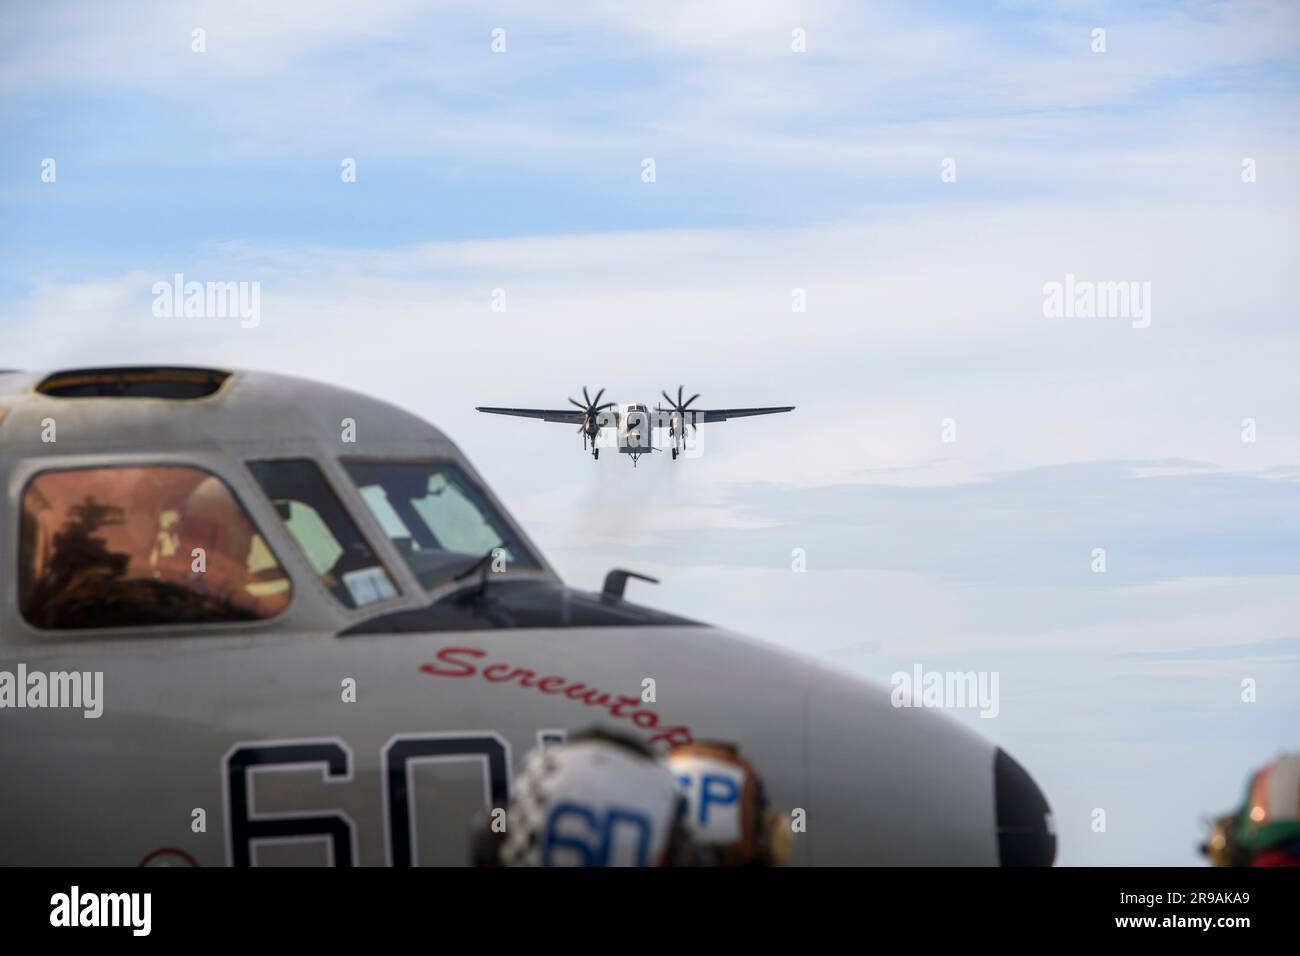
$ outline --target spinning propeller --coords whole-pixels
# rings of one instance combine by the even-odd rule
[[[578,430],[584,435],[584,450],[589,439],[594,443],[600,429],[599,414],[606,409],[614,407],[615,403],[598,404],[606,389],[600,388],[594,400],[589,396],[588,389],[584,385],[583,390],[584,402],[579,402],[572,397],[568,398],[569,402],[584,412],[584,419]]]
[[[676,401],[665,391],[661,393],[668,404],[673,414],[670,418],[670,434],[674,437],[674,451],[682,446],[685,440],[685,428],[687,424],[686,413],[689,406],[701,396],[697,393],[683,402],[684,388],[680,384]],[[692,422],[690,426],[693,432],[697,426]],[[656,411],[666,410],[661,408]]]

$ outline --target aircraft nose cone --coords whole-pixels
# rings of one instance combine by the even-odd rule
[[[1024,768],[999,747],[994,757],[994,787],[999,857],[1001,866],[1051,866],[1056,854],[1056,836],[1050,808],[1042,792]]]

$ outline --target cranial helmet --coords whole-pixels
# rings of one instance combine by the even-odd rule
[[[753,767],[733,745],[714,742],[697,742],[674,748],[667,756],[668,765],[687,799],[687,824],[693,839],[704,852],[713,854],[719,866],[778,866],[786,864],[790,849],[790,832],[786,820],[771,808],[763,782]]]
[[[664,764],[640,740],[596,728],[571,735],[566,742],[550,744],[531,751],[515,780],[513,797],[506,812],[504,833],[494,833],[490,825],[484,829],[477,852],[479,863],[512,866],[638,866],[683,865],[693,861],[693,852],[684,824],[685,802]]]
[[[1300,841],[1300,753],[1284,754],[1254,774],[1248,782],[1245,802],[1237,815],[1236,840],[1246,849],[1255,853],[1264,852],[1294,841]]]

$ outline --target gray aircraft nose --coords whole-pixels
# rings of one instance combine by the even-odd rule
[[[1050,808],[1042,792],[1024,768],[1004,751],[998,747],[994,760],[994,787],[999,857],[1001,866],[1051,866],[1056,854],[1056,837]]]

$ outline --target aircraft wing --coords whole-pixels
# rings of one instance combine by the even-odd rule
[[[784,406],[782,407],[768,407],[701,410],[696,414],[700,416],[697,420],[703,423],[720,422],[732,418],[736,418],[787,412],[794,410],[794,406]]]
[[[585,413],[580,409],[538,409],[487,407],[477,407],[475,410],[486,413],[540,419],[544,421],[580,425],[584,423]]]

